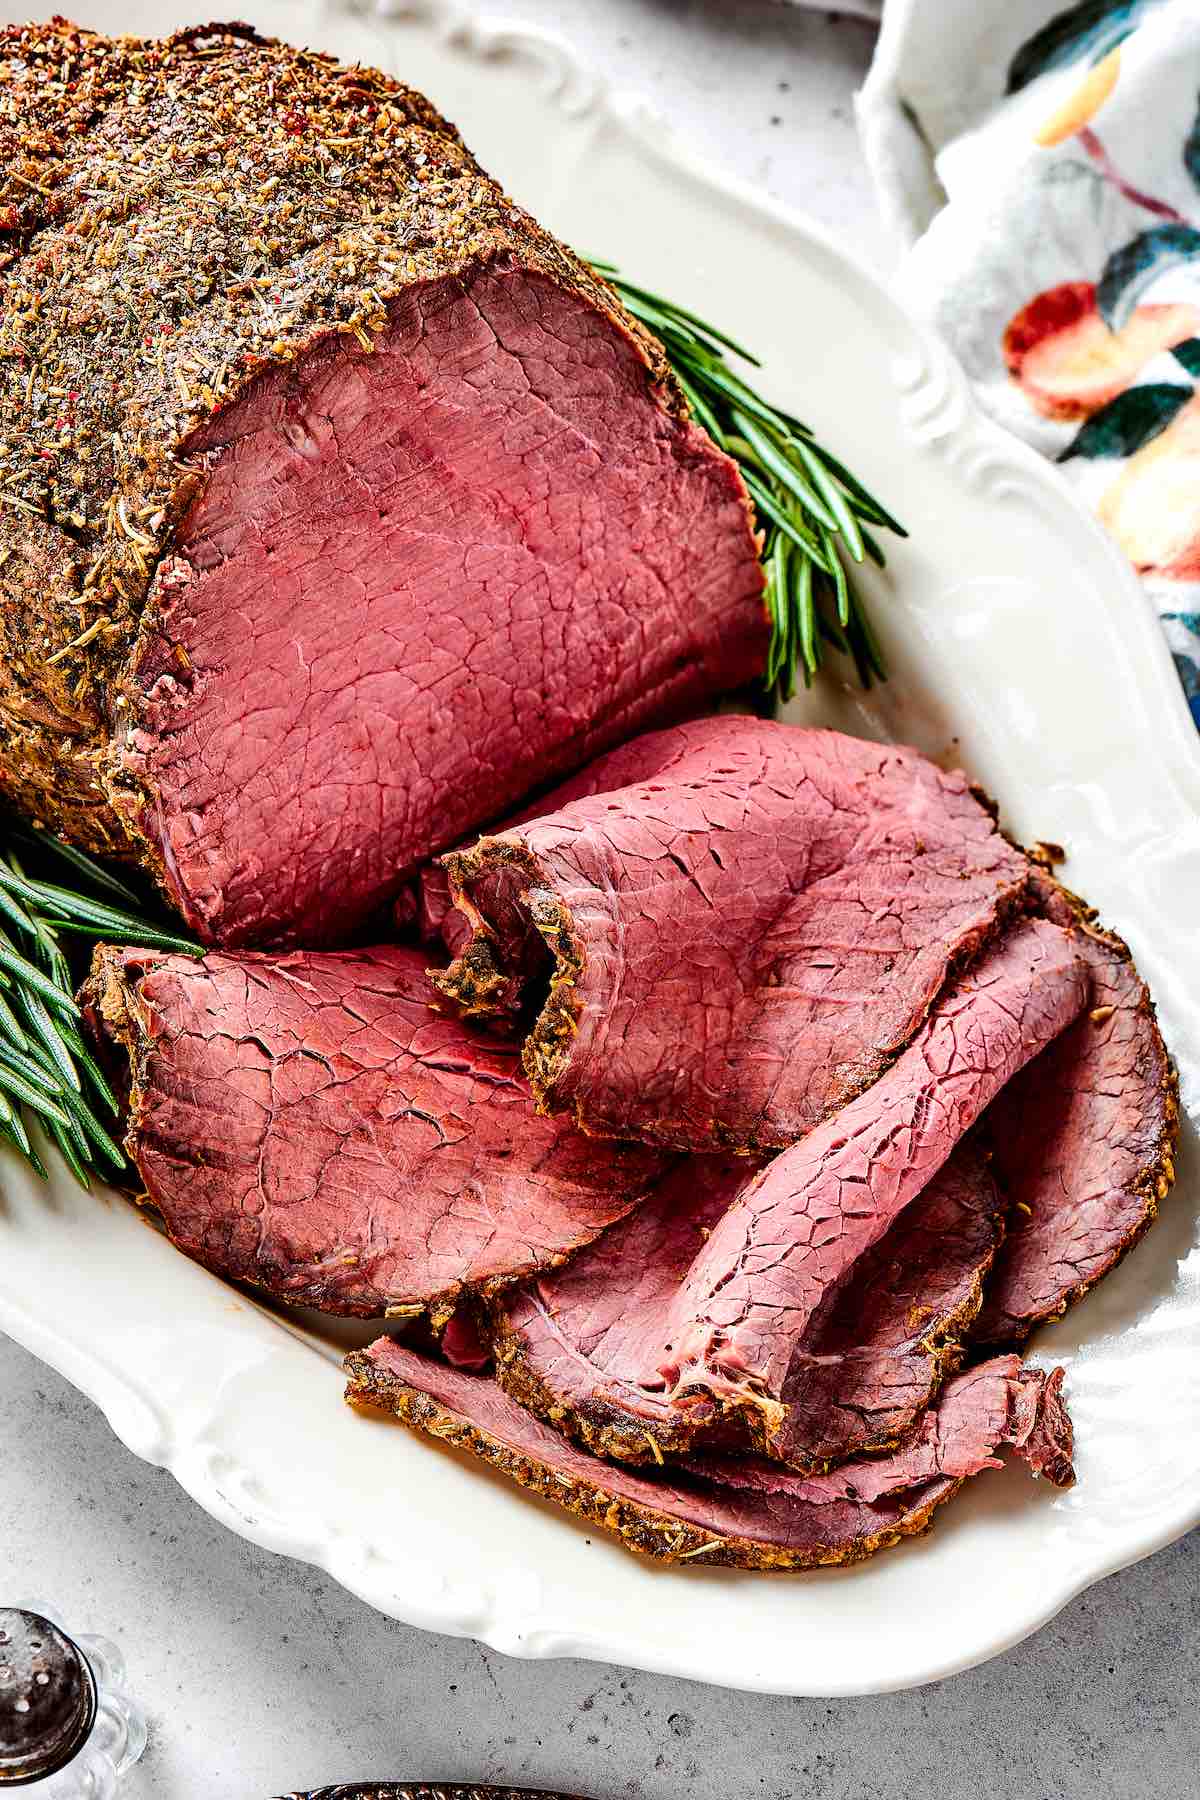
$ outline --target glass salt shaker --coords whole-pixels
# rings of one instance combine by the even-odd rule
[[[30,1610],[0,1607],[0,1788],[23,1788],[39,1800],[113,1800],[125,1774],[141,1756],[147,1743],[144,1718],[123,1692],[124,1661],[117,1647],[102,1637],[83,1636],[73,1641],[45,1608]]]

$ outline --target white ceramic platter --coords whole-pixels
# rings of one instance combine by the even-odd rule
[[[420,1626],[478,1637],[512,1654],[601,1658],[739,1687],[807,1694],[861,1693],[928,1681],[993,1654],[1033,1630],[1086,1584],[1167,1542],[1200,1518],[1200,1170],[1190,1127],[1178,1185],[1162,1222],[1115,1276],[1036,1348],[1066,1362],[1079,1444],[1079,1485],[1066,1496],[1040,1491],[1019,1472],[985,1476],[942,1514],[933,1535],[853,1570],[787,1577],[652,1568],[464,1460],[343,1407],[337,1329],[282,1321],[188,1263],[121,1198],[81,1195],[64,1175],[47,1189],[5,1163],[0,1208],[0,1324],[99,1403],[119,1437],[141,1456],[169,1468],[204,1509],[256,1543],[321,1565],[375,1607]],[[1200,1088],[1200,750],[1157,627],[1124,565],[1045,465],[979,419],[948,356],[902,314],[875,279],[817,232],[684,155],[657,123],[595,85],[557,46],[514,32],[485,31],[423,8],[385,15],[259,0],[248,9],[260,27],[392,69],[433,96],[492,170],[554,230],[723,322],[762,353],[771,390],[809,419],[905,520],[913,533],[870,594],[894,677],[872,698],[824,686],[795,715],[911,742],[965,764],[999,799],[1017,833],[1068,846],[1067,876],[1128,937],[1155,992],[1194,1115]],[[186,17],[156,0],[78,0],[83,18],[107,30],[165,31]]]

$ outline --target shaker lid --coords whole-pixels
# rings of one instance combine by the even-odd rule
[[[89,1737],[96,1715],[97,1698],[95,1683],[89,1664],[75,1643],[48,1620],[30,1612],[0,1606],[0,1786],[21,1786],[55,1773],[74,1757]]]

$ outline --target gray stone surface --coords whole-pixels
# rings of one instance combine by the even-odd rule
[[[834,1703],[724,1694],[690,1684],[577,1662],[524,1663],[384,1621],[314,1570],[267,1555],[217,1527],[164,1475],[127,1454],[90,1403],[15,1346],[0,1339],[0,1599],[42,1596],[80,1629],[112,1632],[127,1647],[134,1685],[152,1716],[152,1746],[131,1790],[132,1800],[254,1800],[336,1779],[436,1776],[574,1788],[602,1800],[810,1796],[820,1800],[1179,1800],[1198,1792],[1200,1540],[1195,1536],[1088,1592],[1032,1640],[981,1669],[917,1693]],[[591,64],[641,91],[710,155],[841,233],[877,269],[889,257],[854,142],[849,100],[870,55],[871,33],[863,24],[729,0],[477,0],[477,11],[549,25],[578,42]]]

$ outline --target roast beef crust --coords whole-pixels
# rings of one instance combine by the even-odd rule
[[[501,1296],[487,1308],[485,1336],[492,1350],[494,1379],[514,1400],[603,1459],[635,1465],[661,1464],[666,1457],[684,1454],[696,1447],[696,1433],[690,1418],[646,1419],[638,1430],[632,1427],[629,1418],[595,1397],[586,1407],[571,1407],[549,1389],[529,1365],[519,1333],[514,1332]],[[745,1416],[735,1414],[730,1417],[735,1432],[745,1436]]]
[[[340,336],[367,353],[406,289],[452,276],[465,282],[490,265],[526,268],[574,291],[634,344],[652,394],[679,420],[688,410],[659,344],[623,310],[613,290],[502,193],[427,99],[386,75],[260,37],[245,24],[199,26],[163,39],[108,38],[57,20],[0,30],[0,790],[24,814],[91,851],[139,862],[162,881],[162,855],[138,823],[156,797],[119,766],[125,733],[138,725],[139,690],[127,674],[153,624],[146,599],[179,524],[205,480],[198,435],[260,375]],[[188,680],[188,657],[180,646],[178,680]]]
[[[480,1459],[523,1487],[582,1519],[585,1523],[613,1534],[631,1551],[669,1565],[681,1562],[764,1571],[786,1571],[860,1562],[930,1528],[934,1511],[958,1491],[962,1480],[945,1478],[917,1491],[910,1509],[897,1521],[873,1535],[866,1535],[835,1551],[788,1549],[742,1537],[722,1536],[607,1491],[599,1483],[562,1476],[502,1442],[374,1364],[365,1352],[353,1352],[345,1359],[346,1399],[357,1408],[379,1410],[396,1416],[411,1429]]]
[[[103,1033],[93,1032],[93,1041],[102,1056],[105,1038],[122,1050],[127,1067],[119,1070],[118,1085],[123,1095],[124,1147],[129,1155],[132,1166],[136,1167],[133,1151],[135,1135],[144,1113],[144,1094],[146,1083],[146,1063],[150,1048],[148,1026],[140,1007],[136,984],[128,979],[122,967],[122,949],[100,944],[94,952],[91,970],[77,997],[86,1017],[91,1013],[103,1026]]]
[[[438,860],[447,872],[455,905],[465,915],[471,934],[462,953],[448,970],[430,969],[430,982],[463,1018],[481,1018],[486,1024],[504,1031],[510,1021],[506,1013],[514,981],[495,961],[489,929],[470,896],[471,885],[485,873],[503,869],[518,869],[526,884],[527,914],[554,958],[548,991],[523,1048],[523,1062],[539,1112],[556,1110],[550,1099],[577,1030],[581,1007],[577,990],[587,951],[567,904],[540,882],[544,877],[540,861],[520,840],[485,835],[469,848],[448,853]],[[579,1106],[572,1107],[576,1128],[586,1133],[592,1129]]]

